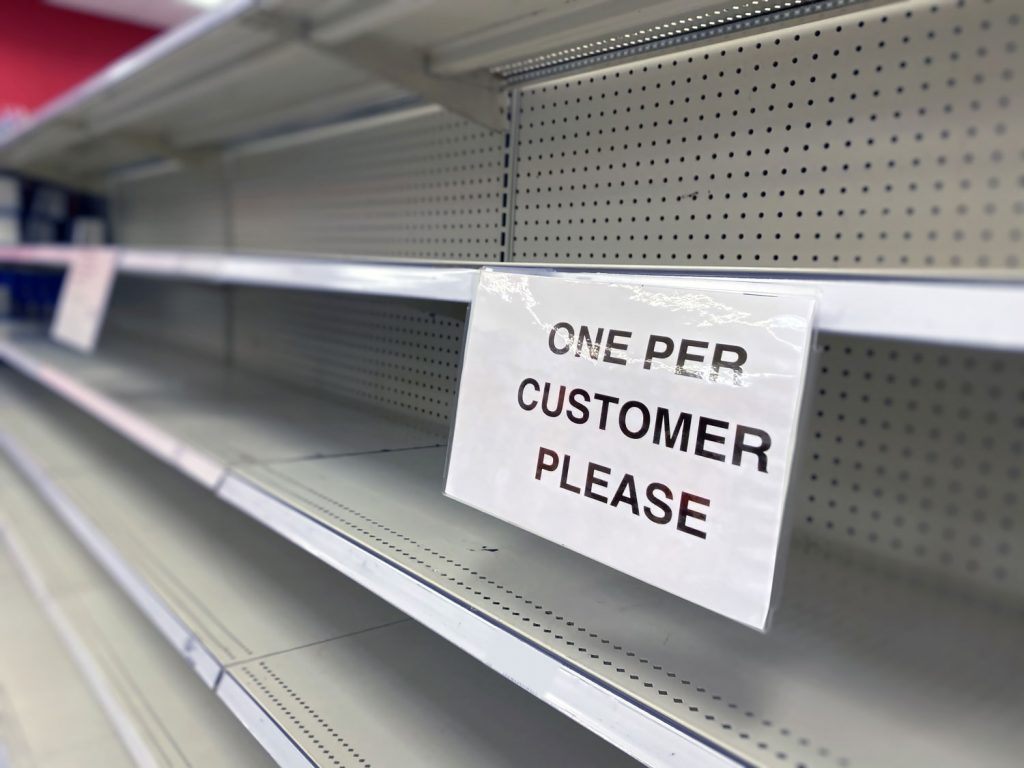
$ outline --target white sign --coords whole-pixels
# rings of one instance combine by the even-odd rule
[[[71,258],[62,285],[55,314],[50,329],[50,338],[83,352],[94,351],[101,330],[117,269],[117,255],[114,249],[96,248],[92,249],[76,249]]]
[[[769,620],[783,526],[783,513],[812,331],[814,296],[797,290],[770,296],[733,281],[554,276],[483,270],[472,307],[447,473],[447,495],[744,624],[764,630]]]

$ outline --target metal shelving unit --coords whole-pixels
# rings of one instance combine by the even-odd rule
[[[783,609],[768,636],[764,638],[440,496],[445,448],[428,446],[439,438],[397,419],[340,407],[233,370],[120,342],[91,359],[43,342],[14,342],[7,358],[42,384],[216,492],[222,498],[568,714],[591,724],[628,752],[655,764],[668,764],[691,743],[710,743],[736,760],[777,765],[821,762],[823,750],[835,760],[872,764],[896,753],[932,764],[960,764],[978,745],[960,753],[962,735],[952,728],[943,742],[925,726],[919,733],[881,702],[903,702],[910,696],[923,724],[942,717],[941,707],[927,717],[936,667],[914,662],[938,605],[929,589],[828,553],[812,540],[797,538],[792,548]],[[952,664],[960,648],[988,644],[989,658],[968,675],[980,697],[989,699],[996,721],[1016,708],[1002,683],[1021,674],[1013,641],[998,649],[988,637],[1015,638],[1017,614],[969,602],[947,610],[945,620],[959,628],[934,649],[934,664]],[[828,639],[839,617],[853,637],[875,638],[893,666],[878,670],[870,657],[836,658]],[[798,697],[750,698],[750,690],[795,690]],[[93,492],[104,498],[132,483],[126,478]],[[1009,749],[1009,732],[984,742]],[[1009,754],[988,754],[982,762],[1002,764]],[[93,436],[71,453],[84,453],[99,440]],[[885,637],[896,620],[906,629],[894,637]],[[867,730],[882,737],[865,742],[856,735]],[[98,403],[116,403],[123,417]],[[323,442],[325,414],[332,441]],[[916,752],[930,736],[928,750]]]
[[[206,684],[281,765],[316,765],[360,759],[371,764],[520,765],[529,760],[552,766],[575,760],[598,766],[630,764],[623,755],[568,719],[551,717],[545,706],[408,619],[405,615],[137,451],[127,443],[35,387],[6,377],[3,393],[16,401],[21,422],[5,434],[5,451],[48,504]]]
[[[99,561],[278,762],[331,762],[309,746],[365,737],[383,764],[531,762],[492,722],[526,717],[557,765],[563,722],[540,699],[628,755],[613,753],[573,730],[599,762],[634,759],[651,766],[734,764],[813,768],[900,765],[1014,765],[1019,762],[1024,594],[1021,451],[1024,304],[1021,277],[1022,13],[1012,0],[662,2],[381,3],[300,1],[235,5],[155,47],[56,107],[0,148],[0,162],[102,188],[110,195],[120,272],[98,353],[86,357],[56,346],[31,324],[2,329],[0,358],[74,408],[6,375],[3,419],[22,467]],[[817,336],[787,515],[793,525],[780,608],[768,634],[756,634],[442,496],[444,456],[477,269],[486,265],[679,284],[703,278],[766,292],[809,286],[818,293]],[[0,261],[57,269],[84,251],[0,249]],[[329,611],[326,583],[358,609],[340,619]],[[398,712],[402,726],[385,736],[372,711]],[[497,677],[508,678],[495,702],[480,695]]]

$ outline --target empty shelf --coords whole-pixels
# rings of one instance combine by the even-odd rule
[[[1017,689],[1024,667],[1018,648],[1024,637],[1024,622],[1018,605],[995,605],[985,596],[955,598],[880,565],[800,540],[791,547],[783,601],[770,634],[761,636],[442,496],[443,448],[374,452],[356,429],[344,455],[236,462],[215,484],[221,497],[382,597],[407,614],[650,765],[723,760],[778,766],[1013,764],[1024,740],[1017,726],[1024,711]],[[101,394],[114,400],[115,381],[139,381],[155,353],[120,352],[92,359],[18,343],[18,354],[49,367],[39,380],[77,404],[76,387],[102,367],[120,372]],[[117,400],[139,423],[156,425],[197,452],[210,453],[232,430],[222,426],[180,434],[165,408],[184,414],[205,396],[192,388],[145,395],[135,392]],[[248,440],[257,446],[265,415],[239,406],[222,417],[247,422]],[[345,444],[345,421],[333,422]],[[297,443],[306,424],[292,424]]]
[[[59,691],[51,690],[46,702],[18,698],[18,706],[46,706],[38,715],[47,718],[34,742],[46,742],[35,751],[53,762],[39,760],[36,765],[106,765],[178,766],[213,765],[254,767],[271,765],[255,740],[235,721],[200,680],[183,672],[187,669],[133,605],[125,598],[39,500],[0,457],[0,507],[6,545],[25,576],[37,602],[48,615],[110,719],[132,759],[105,738],[76,742],[70,739],[83,728],[95,729],[87,720],[72,719],[69,708],[77,697],[74,678],[61,680]],[[53,675],[68,668],[58,658],[46,657]],[[70,754],[45,754],[61,743],[71,750]],[[10,619],[14,605],[5,601],[5,618]],[[95,710],[87,716],[95,722]]]
[[[4,346],[6,360],[80,406],[112,428],[130,437],[160,458],[177,466],[210,488],[216,485],[227,465],[441,445],[444,432],[435,427],[396,422],[364,407],[347,405],[293,390],[231,368],[196,361],[187,355],[154,354],[141,345],[126,343],[99,357],[79,356],[35,334],[26,334],[15,344],[9,340]]]
[[[375,764],[380,765],[496,766],[584,764],[605,767],[631,764],[628,757],[465,655],[372,594],[244,516],[43,391],[8,374],[3,383],[8,403],[24,415],[8,434],[9,451],[63,519],[208,684],[281,765]]]
[[[130,768],[134,763],[85,678],[78,669],[55,628],[48,620],[42,605],[33,597],[9,552],[0,550],[0,602],[4,607],[4,621],[0,623],[0,754],[5,765],[45,768],[70,768],[81,764],[81,754],[89,754],[99,764],[113,768]],[[0,483],[8,484],[12,479],[4,465],[0,470]],[[10,494],[0,491],[0,503],[11,503]]]

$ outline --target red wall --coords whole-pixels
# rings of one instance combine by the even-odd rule
[[[46,5],[40,0],[0,0],[0,113],[10,109],[31,111],[85,79],[119,56],[153,36],[157,30],[101,18]]]

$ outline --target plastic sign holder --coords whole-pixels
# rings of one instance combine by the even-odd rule
[[[472,306],[446,478],[447,495],[744,624],[765,631],[770,621],[784,529],[784,510],[812,338],[815,294],[797,289],[768,293],[737,281],[542,274],[483,269]]]

